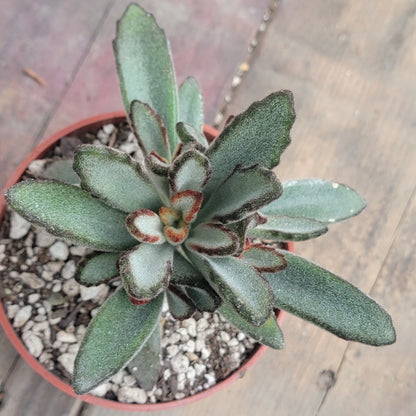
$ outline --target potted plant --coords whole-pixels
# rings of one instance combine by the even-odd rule
[[[283,337],[275,318],[275,309],[282,309],[308,320],[345,339],[373,345],[385,345],[395,342],[395,332],[389,315],[376,302],[348,283],[330,272],[278,246],[282,242],[306,240],[325,233],[329,224],[357,215],[366,205],[357,193],[345,185],[318,179],[297,180],[281,184],[272,171],[290,141],[289,133],[295,118],[292,95],[288,90],[272,93],[231,120],[210,145],[203,133],[202,95],[195,80],[189,77],[177,90],[174,71],[166,38],[152,16],[132,3],[118,22],[116,39],[113,44],[121,91],[129,122],[141,151],[136,160],[121,151],[102,145],[81,145],[74,154],[73,169],[79,179],[79,186],[55,180],[27,180],[10,187],[5,194],[8,204],[25,219],[56,236],[96,250],[79,268],[76,279],[84,285],[97,285],[119,276],[123,284],[106,300],[88,326],[75,362],[73,387],[76,394],[85,394],[107,380],[124,367],[135,365],[142,370],[136,375],[145,385],[156,378],[159,362],[161,311],[165,300],[171,314],[178,319],[189,318],[196,311],[217,311],[235,326],[262,344],[278,349],[283,348]]]

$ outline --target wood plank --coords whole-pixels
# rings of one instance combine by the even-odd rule
[[[249,43],[257,28],[267,7],[268,0],[259,0],[255,4],[248,0],[230,0],[226,2],[209,2],[186,0],[179,2],[142,0],[140,5],[156,16],[158,23],[164,28],[169,39],[176,68],[178,84],[190,75],[196,77],[204,93],[206,121],[211,124],[230,85],[234,73],[245,56]],[[53,118],[45,134],[50,134],[65,125],[88,116],[123,108],[117,80],[111,42],[115,35],[115,25],[130,0],[118,0],[104,23],[88,57],[65,97],[62,104]]]
[[[338,375],[338,381],[332,390],[330,390],[319,412],[319,416],[339,415],[339,416],[355,414],[359,415],[404,416],[416,414],[416,402],[415,398],[416,384],[416,343],[414,337],[414,324],[416,320],[416,282],[414,278],[416,267],[416,258],[413,251],[416,246],[416,192],[413,196],[397,231],[395,239],[384,264],[371,295],[382,302],[392,314],[397,329],[397,341],[395,345],[375,351],[369,347],[357,344],[350,344]]]
[[[47,382],[30,368],[21,358],[15,369],[7,381],[5,388],[5,394],[1,410],[2,414],[10,416],[42,416],[73,415],[73,409],[79,409],[80,401],[71,397],[58,390]]]
[[[100,3],[100,8],[93,2],[74,0],[62,2],[18,0],[5,0],[2,4],[2,13],[0,20],[0,133],[1,140],[0,165],[1,172],[0,187],[2,189],[7,179],[17,165],[35,145],[38,140],[38,135],[52,110],[60,99],[73,77],[99,21],[105,12],[106,6],[113,0],[106,0]],[[23,73],[24,68],[29,68],[45,80],[46,86],[40,85],[33,79]]]
[[[415,185],[416,172],[414,163],[416,156],[414,95],[416,87],[415,74],[410,72],[409,65],[416,57],[414,16],[412,2],[405,0],[393,4],[387,1],[362,3],[342,1],[329,4],[325,0],[308,3],[298,1],[282,2],[263,42],[257,50],[252,68],[236,93],[228,113],[236,114],[246,108],[249,103],[279,89],[290,89],[294,92],[298,116],[292,135],[293,142],[276,171],[282,180],[312,176],[336,180],[351,185],[367,199],[368,207],[364,213],[348,222],[334,226],[329,234],[311,242],[297,244],[296,251],[329,268],[366,291],[371,289],[392,243],[394,233]],[[325,369],[337,372],[343,358],[346,343],[308,324],[297,324],[296,318],[289,318],[283,326],[287,347],[281,372],[276,377],[274,361],[269,362],[270,374],[266,365],[261,375],[261,386],[253,380],[250,391],[253,396],[262,396],[262,406],[275,412],[268,414],[309,415],[315,414],[325,394],[317,384],[320,372]],[[368,388],[379,389],[379,398],[384,395],[383,383],[374,384],[375,377],[371,377],[369,366],[361,375],[360,386],[368,384]],[[381,364],[387,366],[391,363],[378,349],[368,348]],[[346,382],[333,400],[351,387]],[[366,398],[350,395],[350,400],[361,401]],[[288,327],[293,324],[298,326],[299,333]]]

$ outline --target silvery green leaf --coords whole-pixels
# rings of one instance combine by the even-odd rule
[[[242,318],[231,306],[224,302],[219,309],[219,312],[234,326],[257,341],[274,349],[284,349],[284,342],[283,335],[277,323],[275,316],[273,314],[262,326],[256,326],[252,325]]]
[[[365,201],[353,190],[345,185],[326,180],[310,178],[288,181],[283,183],[283,195],[277,200],[264,207],[261,212],[267,215],[285,215],[295,217],[310,218],[328,224],[340,221],[356,215],[362,211],[366,205]]]
[[[117,264],[118,258],[120,257],[120,253],[94,253],[94,255],[85,259],[78,268],[75,278],[80,284],[87,286],[98,285],[107,281],[119,275]]]
[[[173,250],[173,246],[167,243],[160,245],[142,243],[122,256],[119,261],[119,270],[127,293],[133,298],[140,301],[154,298],[156,296],[168,286],[170,278],[172,274]]]
[[[74,169],[81,180],[81,187],[107,204],[115,208],[128,213],[143,207],[151,209],[158,209],[161,203],[160,199],[149,178],[136,161],[135,161],[127,154],[106,146],[84,145],[77,150],[74,160]]]
[[[252,238],[256,238],[279,241],[301,241],[317,237],[328,231],[326,224],[315,220],[314,219],[276,215],[267,216],[267,222],[256,227],[249,232],[249,236]]]
[[[182,217],[187,223],[191,223],[195,220],[198,213],[200,209],[203,199],[203,195],[201,192],[189,189],[184,191],[176,193],[172,196],[171,201],[172,207],[176,210],[182,213]]]
[[[208,146],[208,142],[204,134],[199,131],[192,126],[183,122],[176,123],[176,131],[179,137],[183,143],[188,144],[194,144],[195,148],[201,151],[205,151]]]
[[[156,385],[161,367],[160,358],[161,360],[161,323],[159,319],[154,330],[148,340],[147,340],[139,351],[129,363],[128,368],[130,372],[138,382],[141,388],[145,390],[151,390]]]
[[[149,209],[144,208],[133,212],[128,215],[126,219],[126,225],[127,229],[132,236],[142,243],[155,244],[161,244],[165,243],[166,239],[163,232],[163,225],[158,215]]]
[[[99,251],[119,251],[131,248],[136,242],[127,231],[125,224],[125,213],[110,207],[78,187],[53,181],[37,181],[29,180],[17,184],[7,190],[6,199],[10,206],[28,221],[45,229],[55,236],[64,238],[76,244],[86,246]]]
[[[321,327],[344,339],[372,345],[381,345],[390,344],[395,341],[395,333],[392,323],[391,318],[384,309],[373,300],[348,282],[328,271],[296,255],[281,250],[288,263],[287,269],[276,273],[263,273],[274,293],[274,306],[292,313]]]
[[[169,45],[164,32],[157,24],[153,16],[135,4],[130,4],[121,18],[117,23],[117,30],[116,37],[113,42],[113,46],[120,87],[127,115],[130,111],[130,106],[133,101],[138,100],[148,104],[156,113],[160,115],[167,130],[170,143],[171,150],[175,149],[178,142],[175,130],[178,114],[177,93],[175,75]]]
[[[191,149],[179,155],[172,164],[169,170],[168,177],[171,190],[173,193],[189,190],[201,191],[209,180],[211,174],[211,170],[209,160],[202,153],[195,149]]]
[[[42,173],[41,177],[47,179],[51,179],[59,181],[68,184],[79,185],[79,178],[73,169],[73,159],[66,159],[64,160],[56,160],[51,162]]]
[[[178,288],[174,289],[173,287],[167,290],[167,298],[170,312],[175,319],[183,320],[189,318],[195,312],[195,308],[193,304],[186,295],[186,294],[182,292]]]
[[[183,289],[188,298],[192,301],[194,305],[199,311],[204,312],[215,312],[222,302],[218,295],[207,285],[208,287],[204,289],[199,287],[193,286],[183,286]]]
[[[238,167],[234,171],[217,189],[200,211],[197,218],[197,223],[212,221],[219,221],[224,223],[237,221],[247,217],[262,207],[280,196],[282,191],[281,185],[273,172],[258,165],[248,167]]]
[[[154,151],[162,157],[168,159],[170,158],[170,148],[167,136],[167,131],[159,115],[146,103],[136,100],[131,103],[130,112],[130,118],[132,129],[144,154],[146,155],[153,151]]]
[[[275,167],[278,163],[281,155],[290,142],[289,133],[295,118],[292,93],[288,91],[282,91],[271,94],[262,100],[254,103],[243,113],[235,117],[232,121],[209,147],[206,154],[210,161],[213,173],[205,191],[207,195],[211,194],[234,170],[238,166],[251,166],[255,164],[260,164],[269,169]]]
[[[193,127],[202,134],[203,131],[203,122],[204,118],[203,113],[203,96],[197,81],[192,77],[188,77],[181,85],[178,92],[179,104],[179,116],[178,121],[185,122]]]
[[[259,244],[251,245],[249,249],[244,251],[241,256],[241,260],[254,268],[261,273],[266,272],[276,272],[284,269],[287,265],[286,259],[283,254],[282,254],[272,247],[264,245]]]
[[[269,318],[272,310],[273,296],[268,283],[257,271],[236,257],[213,257],[200,255],[191,250],[187,250],[187,254],[208,282],[224,301],[228,302],[240,316],[251,324],[257,326],[263,325]]]
[[[121,369],[125,367],[143,346],[152,334],[159,320],[162,306],[163,293],[145,305],[135,306],[130,302],[125,290],[121,287],[104,303],[97,314],[90,323],[84,337],[75,361],[73,384],[75,394],[85,394],[100,384],[104,382]]]
[[[211,256],[229,256],[234,254],[239,248],[239,240],[236,234],[221,224],[201,224],[192,229],[190,235],[186,241],[185,244],[188,249],[199,253]]]
[[[146,156],[144,160],[145,162],[146,168],[151,172],[158,176],[167,176],[168,170],[169,170],[169,166],[166,160],[161,157],[160,155],[153,151],[146,155]]]

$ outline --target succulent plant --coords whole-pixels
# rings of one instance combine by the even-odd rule
[[[202,95],[196,80],[188,77],[177,90],[174,70],[166,37],[152,16],[135,4],[128,7],[117,26],[117,34],[113,44],[122,95],[130,124],[142,153],[139,161],[111,147],[88,145],[79,146],[72,166],[79,179],[79,186],[55,180],[27,180],[7,189],[6,198],[11,207],[28,220],[55,235],[97,250],[79,268],[76,279],[84,285],[96,285],[120,275],[122,283],[104,304],[89,325],[76,359],[73,384],[76,394],[86,393],[129,364],[141,369],[138,376],[143,386],[150,387],[157,377],[160,345],[160,318],[163,300],[167,300],[171,314],[178,319],[190,317],[195,310],[213,312],[217,310],[234,325],[261,343],[277,349],[283,348],[283,337],[275,319],[275,309],[283,309],[312,322],[345,339],[373,345],[389,344],[396,340],[390,317],[376,302],[336,275],[294,254],[273,246],[252,241],[281,242],[307,240],[325,233],[329,224],[357,215],[365,206],[363,199],[346,185],[318,179],[306,179],[280,183],[272,171],[290,141],[289,133],[295,118],[292,93],[280,91],[252,104],[246,111],[232,119],[212,143],[208,143],[203,131]]]

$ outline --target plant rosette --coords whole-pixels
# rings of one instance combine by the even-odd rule
[[[166,386],[173,387],[177,394],[171,392],[172,400],[155,396],[155,391],[162,390],[157,385],[146,391],[133,381],[132,373],[124,371],[113,378],[123,380],[120,384],[106,385],[89,394],[78,396],[73,392],[70,381],[71,358],[65,362],[65,357],[75,356],[61,347],[68,347],[73,351],[77,351],[90,313],[89,309],[79,319],[85,324],[73,323],[75,317],[71,310],[79,310],[84,302],[80,292],[81,286],[85,292],[84,299],[89,297],[88,288],[77,283],[73,278],[73,266],[82,262],[86,252],[74,246],[70,248],[70,257],[65,260],[50,257],[44,268],[48,269],[50,262],[56,279],[40,272],[41,267],[31,263],[33,258],[26,255],[28,250],[41,251],[41,257],[45,262],[45,254],[58,240],[44,232],[31,228],[35,233],[30,239],[30,224],[20,218],[17,227],[17,234],[10,238],[10,227],[6,229],[5,218],[7,208],[3,191],[0,200],[0,220],[1,250],[7,246],[18,246],[17,251],[24,247],[24,256],[19,258],[11,268],[4,266],[0,269],[2,300],[0,307],[0,321],[6,334],[23,359],[39,374],[50,383],[69,395],[80,398],[88,403],[121,410],[134,411],[162,410],[195,402],[217,392],[243,376],[247,370],[255,364],[268,348],[249,339],[236,329],[231,330],[225,322],[216,323],[218,345],[215,351],[207,350],[205,343],[196,352],[191,343],[201,343],[198,338],[206,338],[195,331],[194,338],[183,332],[184,327],[179,328],[183,339],[175,340],[179,345],[171,343],[172,333],[164,334],[161,342],[164,347],[165,374],[170,376],[174,381],[164,380]],[[120,111],[89,118],[67,127],[39,144],[17,168],[6,184],[4,191],[21,180],[24,175],[70,181],[74,178],[69,166],[74,143],[78,145],[78,136],[88,136],[88,142],[100,140],[105,144],[113,140],[115,146],[133,154],[137,149],[124,133],[125,141],[117,140],[112,126],[126,123],[125,113]],[[188,373],[193,374],[195,366],[202,373],[198,375],[205,381],[191,387],[189,380],[185,380],[187,395],[177,387],[179,373],[175,373],[168,364],[174,358],[167,352],[177,349],[191,358]],[[230,367],[225,378],[217,377],[213,368],[209,368],[210,362],[217,362],[224,361],[223,367]],[[98,301],[90,300],[92,306],[97,309],[114,289],[113,286],[96,293]],[[218,131],[209,126],[203,126],[209,143],[218,135]],[[197,329],[203,331],[208,319],[202,318],[201,322],[195,320]],[[227,350],[225,360],[223,348],[234,336],[234,347]],[[61,313],[66,297],[74,308]],[[230,356],[243,348],[247,349],[233,361]],[[277,322],[281,324],[284,312],[277,311]],[[201,355],[217,353],[218,357],[211,356],[202,361]],[[285,243],[285,247],[293,252],[293,243]],[[48,241],[40,243],[40,249],[35,242],[43,238]],[[44,318],[37,310],[47,309]],[[27,330],[27,336],[22,340],[22,330]],[[55,342],[51,342],[51,335],[54,331]],[[19,309],[27,312],[17,316]],[[141,399],[144,403],[128,402]],[[59,158],[53,150],[59,148]],[[0,253],[4,261],[6,250]],[[28,292],[23,298],[18,296],[23,292]],[[122,388],[126,393],[116,394]],[[160,380],[165,375],[160,371]],[[6,276],[9,284],[5,287]],[[64,340],[56,343],[57,338]],[[113,395],[111,399],[104,396]]]
[[[71,243],[93,249],[95,253],[77,268],[76,280],[86,286],[98,286],[118,276],[122,283],[97,311],[86,330],[74,363],[73,388],[80,395],[90,392],[110,379],[123,368],[128,367],[142,386],[152,386],[159,373],[163,302],[167,301],[169,312],[177,320],[187,320],[196,311],[203,314],[217,311],[234,326],[260,343],[276,349],[284,348],[283,336],[274,315],[275,309],[284,310],[309,321],[344,339],[379,346],[395,343],[395,331],[389,314],[372,299],[346,281],[325,269],[281,248],[278,244],[315,238],[327,232],[330,225],[357,215],[365,208],[365,202],[355,191],[343,184],[321,179],[300,179],[281,183],[273,171],[290,142],[290,131],[295,119],[293,96],[290,91],[275,92],[252,104],[242,113],[229,119],[223,131],[209,144],[204,134],[202,91],[194,78],[187,78],[178,88],[167,38],[153,17],[137,5],[130,4],[118,23],[113,47],[121,92],[136,151],[134,159],[125,149],[116,150],[107,145],[85,144],[75,149],[73,163],[48,169],[49,179],[25,180],[7,189],[5,196],[10,207],[28,221]],[[182,372],[190,359],[184,357]]]

